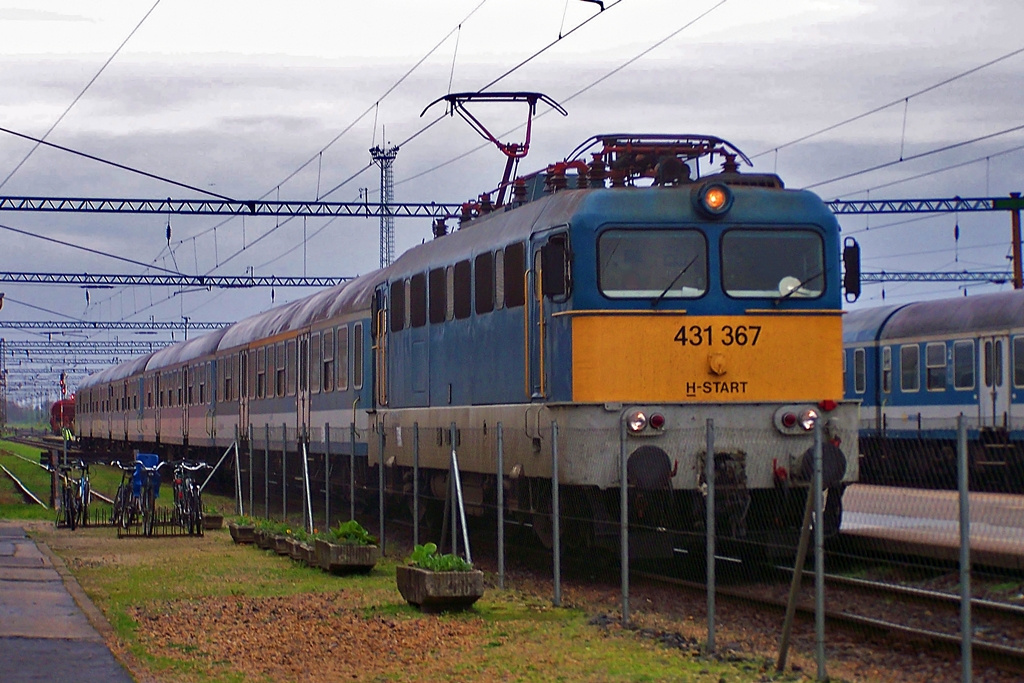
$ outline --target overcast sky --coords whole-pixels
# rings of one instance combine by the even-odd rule
[[[491,89],[540,91],[563,103],[570,116],[544,115],[535,122],[533,146],[520,171],[533,170],[561,158],[587,137],[602,132],[706,133],[725,137],[754,158],[756,171],[777,171],[789,187],[811,187],[825,198],[993,196],[1023,189],[1024,131],[1002,132],[1024,125],[1024,51],[1024,4],[1018,1],[716,0],[607,0],[600,17],[598,4],[576,0],[498,0],[299,2],[161,0],[105,68],[105,64],[153,6],[153,1],[0,0],[0,127],[42,137],[86,88],[47,140],[232,198],[315,199],[367,165],[372,144],[404,141],[421,130],[441,108],[419,117],[425,105],[448,92],[478,90],[563,34],[568,36]],[[0,224],[187,273],[307,275],[356,275],[378,264],[378,223],[372,219],[278,221],[154,216],[0,213]],[[843,217],[843,231],[862,242],[865,270],[1010,270],[1008,214]],[[179,293],[162,287],[92,291],[71,287],[7,285],[3,315],[10,319],[61,319],[18,302],[89,320],[234,320],[310,292],[297,290],[220,291]],[[482,142],[459,118],[447,118],[401,147],[395,165],[396,201],[460,202],[496,186],[505,161],[493,147],[467,154]],[[0,196],[185,197],[202,195],[52,149],[38,148],[0,189]],[[0,229],[0,268],[7,271],[139,273],[139,267]],[[956,285],[885,285],[885,302],[959,295]],[[0,181],[22,162],[33,143],[0,132]],[[525,122],[525,108],[505,106],[475,109],[497,132]],[[429,220],[398,219],[395,234],[399,252],[430,237]],[[378,172],[370,168],[325,198],[356,201],[365,187],[377,196]],[[899,104],[793,145],[788,143],[892,102]],[[882,304],[882,286],[868,285],[859,306]],[[937,153],[929,152],[984,136],[990,138]],[[996,286],[970,285],[968,292],[995,291]],[[164,235],[168,219],[172,227],[171,254]],[[990,66],[917,94],[995,60]],[[8,340],[31,337],[7,330]]]

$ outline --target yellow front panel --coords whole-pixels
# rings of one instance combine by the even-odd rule
[[[842,362],[841,313],[830,313],[729,316],[701,316],[599,312],[573,312],[572,317],[573,359],[573,400],[580,402],[739,402],[816,401],[842,398]]]

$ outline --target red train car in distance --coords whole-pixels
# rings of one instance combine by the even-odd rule
[[[71,397],[57,401],[51,406],[50,413],[50,424],[52,432],[56,435],[61,436],[67,428],[69,436],[74,434],[75,405],[75,398],[73,394]]]

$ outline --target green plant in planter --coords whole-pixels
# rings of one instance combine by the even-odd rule
[[[372,535],[360,524],[355,520],[350,520],[343,523],[339,522],[337,526],[329,529],[326,533],[324,539],[330,543],[349,545],[364,545],[369,546],[378,544],[378,539]]]
[[[438,554],[436,544],[431,541],[423,545],[416,545],[409,559],[409,564],[429,571],[442,572],[464,572],[473,571],[473,565],[455,554]]]

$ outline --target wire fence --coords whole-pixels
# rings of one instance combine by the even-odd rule
[[[785,667],[795,609],[803,604],[814,614],[818,678],[825,678],[828,649],[825,627],[825,573],[855,574],[894,583],[930,582],[953,598],[971,595],[973,575],[988,577],[984,568],[971,571],[971,553],[990,566],[1024,546],[1024,504],[1020,496],[988,492],[967,493],[969,484],[979,486],[986,467],[976,454],[986,447],[968,441],[966,433],[937,451],[933,443],[922,440],[917,460],[942,452],[933,469],[951,468],[960,492],[933,486],[937,474],[921,464],[924,479],[896,485],[849,483],[851,473],[873,476],[868,452],[848,453],[816,428],[814,441],[781,439],[762,429],[717,426],[711,421],[665,430],[652,440],[631,438],[624,423],[617,429],[559,429],[557,422],[533,434],[496,426],[464,429],[453,423],[448,428],[324,426],[312,431],[318,442],[310,443],[288,425],[252,425],[235,461],[239,507],[260,517],[301,519],[310,529],[356,518],[380,535],[382,553],[387,551],[390,535],[411,528],[413,544],[434,541],[444,550],[469,557],[478,544],[496,548],[499,586],[505,586],[506,535],[529,539],[552,554],[552,603],[561,604],[562,562],[603,556],[611,567],[617,558],[621,580],[621,620],[630,623],[630,572],[656,567],[706,584],[706,649],[714,651],[716,629],[741,626],[716,609],[716,595],[742,586],[748,595],[775,596],[789,615],[780,622],[779,668]],[[950,632],[961,637],[964,672],[971,672],[970,600]]]

